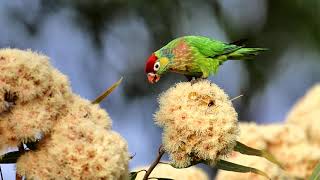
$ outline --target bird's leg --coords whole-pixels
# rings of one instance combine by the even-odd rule
[[[195,84],[197,82],[195,77],[192,77],[191,82],[190,80],[191,85]]]
[[[187,79],[191,84],[192,85],[196,83],[197,81],[195,76],[185,75],[185,76]]]
[[[202,79],[207,79],[200,75],[185,75],[185,76],[187,79],[191,84],[192,85],[198,82],[204,80]]]
[[[201,78],[192,77],[192,80],[190,81],[191,85],[195,85],[194,84],[199,82],[205,79],[206,78],[203,78],[199,77]]]
[[[184,76],[188,79],[186,80],[190,82],[193,78],[195,76],[186,75]]]

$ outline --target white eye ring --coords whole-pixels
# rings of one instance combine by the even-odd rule
[[[157,61],[154,65],[154,71],[158,71],[160,68],[160,63],[158,62]]]

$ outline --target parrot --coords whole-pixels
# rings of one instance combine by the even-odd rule
[[[145,71],[149,83],[153,84],[158,82],[162,76],[169,72],[177,73],[185,75],[189,80],[197,78],[205,79],[212,75],[216,74],[220,66],[229,59],[234,60],[242,60],[251,59],[258,55],[260,52],[268,50],[265,48],[245,48],[240,41],[233,43],[226,43],[202,36],[194,36],[191,35],[179,37],[171,41],[166,45],[151,54],[151,55],[147,60],[145,67]]]

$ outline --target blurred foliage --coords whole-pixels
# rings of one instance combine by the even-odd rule
[[[320,14],[320,1],[316,0],[300,1],[302,0],[285,0],[279,1],[271,0],[267,1],[267,13],[266,22],[261,30],[257,32],[247,31],[238,31],[232,28],[228,22],[218,2],[214,0],[200,0],[211,5],[212,10],[229,39],[235,40],[243,38],[249,38],[248,46],[268,47],[271,51],[259,57],[259,61],[247,61],[243,62],[248,73],[249,77],[246,87],[242,90],[245,95],[240,104],[240,119],[247,119],[249,116],[248,107],[253,96],[258,92],[264,89],[270,80],[270,76],[276,68],[277,62],[282,52],[295,40],[301,40],[300,43],[306,43],[313,44],[320,50],[320,22],[318,18]],[[32,21],[26,19],[16,11],[12,11],[13,18],[22,21],[30,34],[36,34],[39,25],[46,16],[60,8],[67,7],[72,9],[76,12],[75,21],[79,26],[79,28],[85,28],[90,34],[92,39],[98,50],[102,47],[103,42],[102,35],[104,30],[113,18],[120,13],[125,14],[132,11],[139,15],[144,19],[153,39],[152,50],[159,48],[174,37],[173,30],[177,13],[182,9],[183,0],[93,0],[89,1],[83,0],[72,0],[68,1],[58,0],[41,0],[41,9]],[[159,85],[151,87],[143,81],[133,81],[133,79],[145,79],[143,72],[144,64],[138,69],[127,70],[129,79],[125,82],[125,92],[129,99],[148,95],[148,94],[160,91]],[[177,76],[168,77],[166,81],[173,81]],[[194,3],[198,3],[199,1],[190,0]]]
[[[87,1],[83,0],[81,1],[73,0],[68,2],[68,5],[75,9],[77,13],[76,20],[79,25],[86,28],[91,34],[92,38],[94,41],[97,47],[101,47],[102,45],[102,38],[101,36],[104,30],[108,24],[106,23],[111,20],[115,14],[123,8],[127,8],[127,4],[126,1],[122,0],[116,0],[112,1],[104,0],[97,0]]]
[[[41,0],[40,3],[41,8],[40,9],[39,11],[33,13],[35,14],[32,19],[28,19],[22,12],[24,11],[19,11],[21,10],[15,7],[9,7],[10,9],[8,12],[10,13],[10,17],[14,20],[21,22],[24,26],[24,27],[30,35],[35,35],[38,33],[39,27],[49,14],[54,12],[60,8],[62,4],[58,1],[52,0]],[[24,8],[30,8],[27,6],[32,6],[32,3],[26,3],[26,7]]]

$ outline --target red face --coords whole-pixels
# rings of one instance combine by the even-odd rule
[[[160,79],[160,75],[157,74],[158,69],[159,71],[160,66],[159,62],[157,62],[158,59],[154,53],[148,58],[148,59],[146,63],[145,70],[145,72],[147,75],[149,83],[153,83],[151,84],[158,82]]]

